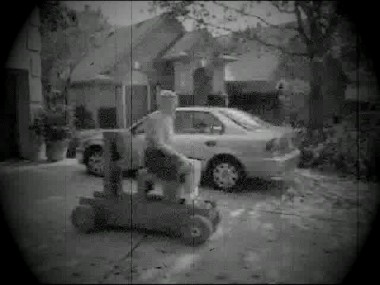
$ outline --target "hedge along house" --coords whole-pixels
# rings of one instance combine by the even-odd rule
[[[32,134],[27,127],[32,123],[36,109],[39,109],[43,103],[41,77],[41,36],[39,30],[40,22],[39,11],[36,7],[20,31],[14,42],[9,54],[3,70],[5,82],[4,92],[1,96],[0,110],[1,122],[0,127],[1,131],[0,146],[0,160],[4,160],[13,158],[36,159],[40,159],[43,157],[36,157],[37,151],[34,147]]]
[[[113,128],[128,127],[135,121],[151,111],[155,106],[155,87],[160,80],[165,82],[166,76],[160,71],[166,68],[164,63],[157,64],[156,60],[175,43],[178,39],[182,37],[184,32],[182,25],[174,19],[166,15],[162,15],[130,26],[117,28],[110,33],[102,45],[95,49],[76,66],[72,73],[69,94],[69,103],[78,106],[84,106],[86,110],[92,114],[96,128]]]

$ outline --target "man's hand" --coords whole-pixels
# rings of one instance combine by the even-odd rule
[[[180,180],[184,180],[181,177],[184,177],[192,171],[193,171],[193,166],[190,160],[185,157],[182,160],[179,168],[178,171],[179,177],[180,175]],[[183,182],[185,181],[180,181]]]

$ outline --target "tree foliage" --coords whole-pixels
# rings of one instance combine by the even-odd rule
[[[272,29],[277,29],[281,31],[293,32],[305,45],[307,49],[306,53],[299,53],[290,51],[286,45],[280,45],[275,42],[265,39],[258,34],[252,33],[244,35],[248,38],[256,40],[265,45],[296,55],[313,57],[316,56],[323,56],[323,53],[329,51],[331,47],[331,41],[338,25],[339,19],[338,9],[336,1],[272,1],[268,2],[276,13],[292,15],[295,21],[294,25],[283,25],[275,24],[270,19],[271,17],[265,18],[259,15],[255,14],[255,4],[259,4],[263,1],[240,1],[239,5],[233,5],[233,2],[223,1],[150,1],[151,11],[155,11],[160,10],[168,13],[182,20],[191,20],[195,21],[196,28],[206,28],[214,33],[223,32],[235,32],[236,28],[231,28],[237,19],[243,20],[246,24],[248,20],[253,19]],[[212,11],[211,4],[222,9],[223,13]]]
[[[38,7],[40,11],[41,33],[43,37],[48,33],[55,32],[59,29],[66,29],[77,24],[77,15],[75,11],[62,4],[62,2],[54,0],[55,1],[43,1],[39,3]]]
[[[68,105],[68,92],[71,82],[71,75],[73,70],[81,60],[91,49],[90,39],[93,34],[100,33],[106,33],[109,24],[100,11],[91,11],[96,17],[97,26],[92,24],[88,29],[83,29],[80,24],[81,17],[80,13],[67,7],[62,1],[44,1],[39,4],[41,27],[41,40],[42,44],[41,53],[42,81],[43,87],[47,92],[44,96],[50,96],[50,86],[60,91],[61,97]],[[73,132],[75,131],[75,111],[72,106],[66,106],[68,115],[69,125]]]
[[[241,32],[240,36],[257,42],[267,47],[278,50],[284,55],[302,57],[307,59],[310,72],[310,117],[309,125],[310,129],[322,129],[323,123],[321,114],[323,110],[321,84],[322,86],[323,63],[327,56],[333,53],[337,44],[336,37],[338,25],[341,18],[337,1],[269,1],[264,4],[271,5],[266,18],[255,13],[255,6],[263,1],[242,1],[238,2],[216,1],[151,1],[151,7],[152,11],[157,9],[168,13],[182,21],[191,20],[196,23],[195,28],[206,28],[215,34],[222,32],[232,32],[236,34],[236,28],[233,27],[238,19],[247,23],[249,19],[261,23],[266,32],[255,29],[245,33]],[[276,24],[271,20],[270,9],[278,14],[291,15],[294,21],[285,25]],[[287,35],[292,45],[287,41],[279,41],[275,36],[269,37],[270,31],[279,36]],[[221,13],[212,8],[211,4],[224,11]],[[243,31],[242,27],[237,30]]]
[[[61,1],[44,1],[39,4],[40,11],[42,44],[41,56],[42,66],[42,81],[45,88],[49,85],[52,85],[63,93],[70,82],[71,72],[80,61],[92,48],[90,41],[92,36],[98,32],[104,32],[109,25],[100,11],[91,11],[96,18],[97,25],[92,25],[84,28],[80,25],[81,13],[69,8]]]

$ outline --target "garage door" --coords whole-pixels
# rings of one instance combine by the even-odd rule
[[[1,161],[16,157],[18,157],[18,136],[17,103],[17,74],[11,72],[7,72],[5,78],[6,84],[2,86],[5,91],[5,96],[0,96],[0,134],[1,132],[0,141],[0,159]]]

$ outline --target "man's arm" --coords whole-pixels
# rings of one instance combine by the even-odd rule
[[[149,118],[146,122],[146,135],[147,145],[153,146],[161,150],[166,153],[170,156],[173,157],[177,157],[181,165],[185,165],[187,161],[187,157],[185,156],[181,153],[177,151],[169,144],[165,143],[162,136],[159,132],[161,126],[156,126],[157,121],[153,118]]]

